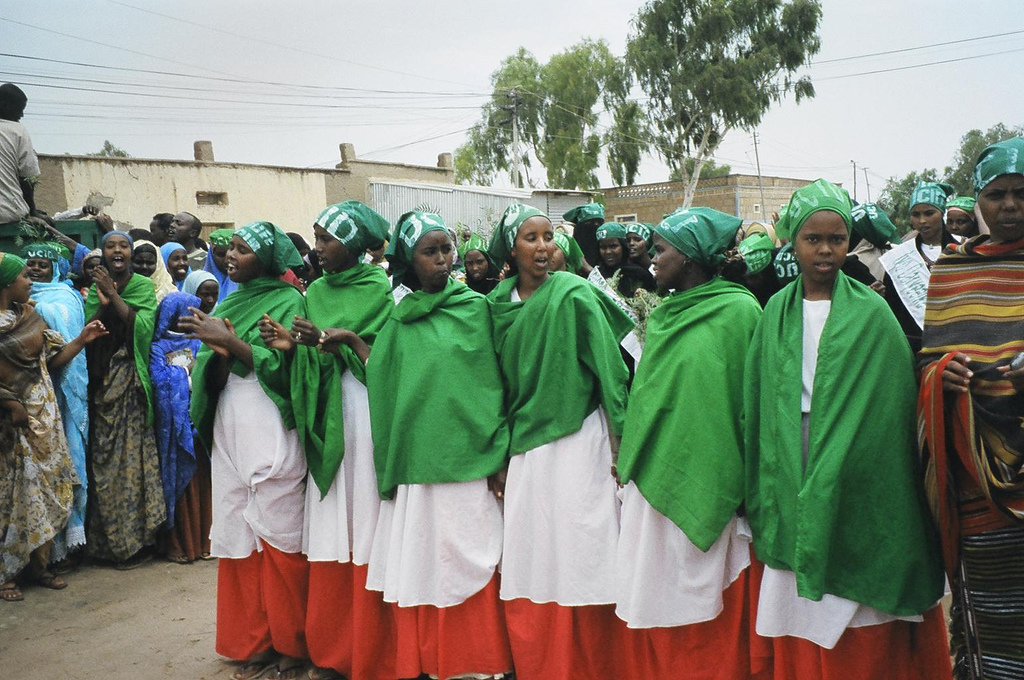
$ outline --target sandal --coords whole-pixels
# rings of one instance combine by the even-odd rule
[[[275,665],[276,671],[276,680],[298,680],[305,675],[306,661],[292,657],[282,656]]]
[[[114,569],[121,571],[126,571],[135,569],[153,560],[153,555],[148,552],[140,552],[126,560],[125,561],[114,564]]]
[[[276,668],[277,659],[276,655],[263,653],[244,661],[240,667],[231,675],[231,680],[254,680],[262,676],[272,668]]]
[[[14,581],[0,585],[0,601],[12,602],[24,600],[23,593]]]
[[[54,590],[63,590],[69,585],[64,579],[48,570],[45,570],[37,574],[28,576],[30,583],[46,588]]]
[[[345,676],[339,672],[331,668],[324,668],[315,666],[308,671],[308,676],[309,680],[345,680]]]
[[[189,564],[193,561],[185,555],[181,555],[171,556],[169,555],[165,557],[167,561],[175,564],[184,565]]]

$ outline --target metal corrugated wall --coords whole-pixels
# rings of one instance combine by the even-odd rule
[[[479,188],[437,186],[433,185],[389,182],[370,182],[370,194],[371,206],[394,224],[402,214],[419,206],[427,206],[438,213],[450,227],[455,228],[462,225],[484,235],[489,235],[494,225],[509,204],[519,201],[528,204],[533,204],[530,190],[483,190]],[[547,206],[537,206],[543,209]]]

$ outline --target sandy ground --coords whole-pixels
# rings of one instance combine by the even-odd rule
[[[25,601],[13,603],[0,602],[0,676],[6,680],[85,680],[176,679],[199,680],[229,678],[235,667],[214,653],[216,561],[180,565],[156,560],[131,571],[121,572],[108,567],[86,566],[65,577],[70,587],[60,592],[34,587],[25,588]]]

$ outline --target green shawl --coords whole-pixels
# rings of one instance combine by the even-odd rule
[[[511,427],[511,455],[520,454],[578,431],[584,421],[600,404],[606,410],[613,434],[622,434],[625,414],[628,372],[620,354],[618,344],[633,327],[633,322],[610,299],[585,280],[568,272],[555,272],[524,302],[511,302],[511,294],[518,282],[518,276],[505,279],[489,294],[494,322],[495,344],[506,385],[506,401]]]
[[[283,353],[266,347],[260,338],[257,323],[265,313],[278,322],[290,327],[294,316],[305,313],[302,295],[295,287],[274,277],[264,276],[238,285],[237,289],[217,306],[217,316],[231,321],[239,338],[252,347],[253,369],[262,388],[279,409],[285,428],[295,429],[295,418],[293,413],[288,362]],[[201,440],[208,450],[212,450],[213,426],[219,395],[207,387],[207,373],[216,354],[205,344],[199,351],[192,374],[191,416]],[[311,348],[297,347],[292,358],[293,370],[309,372]],[[241,377],[247,376],[250,370],[238,360],[232,360],[231,373]]]
[[[897,616],[918,615],[934,605],[943,593],[942,559],[924,495],[915,442],[916,388],[912,355],[898,324],[883,299],[872,290],[840,273],[834,286],[830,312],[821,336],[814,385],[806,471],[802,471],[801,417],[803,297],[802,276],[771,298],[755,333],[746,362],[747,381],[744,397],[745,429],[746,505],[758,558],[773,568],[795,571],[799,595],[818,602],[827,592]]]
[[[618,467],[621,482],[634,481],[649,504],[674,522],[700,550],[709,550],[742,502],[744,490],[741,415],[743,392],[743,361],[762,310],[756,298],[742,286],[716,277],[707,283],[669,296],[652,312],[648,322],[646,342],[630,394]]]
[[[504,465],[510,440],[503,402],[503,386],[494,349],[488,299],[455,281],[449,281],[442,291],[432,294],[418,291],[405,295],[377,338],[366,371],[378,488],[381,498],[392,498],[397,485],[460,482],[485,478],[497,472]]]
[[[150,347],[155,326],[157,305],[155,290],[150,279],[138,274],[133,273],[124,290],[119,293],[123,301],[135,311],[131,345],[136,369],[145,392],[147,408],[147,425],[153,425],[153,389],[149,371]],[[93,319],[102,308],[95,284],[90,287],[85,303],[84,317],[87,321]]]
[[[360,382],[366,383],[365,368],[353,350],[346,345],[340,345],[340,356],[317,351],[311,355],[311,371],[303,371],[297,362],[292,362],[291,381],[292,406],[310,473],[322,496],[329,490],[344,455],[344,422],[340,381],[345,369],[350,370]],[[386,273],[379,267],[361,262],[347,270],[335,273],[327,273],[310,285],[306,295],[306,317],[320,329],[341,328],[354,332],[371,346],[395,307]]]

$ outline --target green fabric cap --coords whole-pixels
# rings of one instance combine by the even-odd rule
[[[646,500],[656,509],[675,523],[700,550],[708,551],[734,516],[744,497],[743,434],[741,424],[744,378],[744,359],[762,312],[756,298],[741,285],[716,277],[709,282],[670,295],[650,314],[642,357],[630,391],[618,467],[621,483],[634,481]],[[719,389],[706,390],[708,384],[718,385]]]
[[[576,274],[582,266],[584,258],[582,250],[574,238],[565,233],[556,231],[554,234],[554,243],[564,254],[568,271]]]
[[[776,226],[777,235],[781,238],[793,239],[810,216],[819,211],[833,211],[843,218],[849,232],[852,228],[852,203],[846,190],[823,179],[818,180],[794,192],[787,207],[785,218],[780,212],[780,222]]]
[[[504,263],[512,259],[511,253],[519,229],[524,222],[531,217],[539,216],[548,217],[545,213],[535,208],[521,204],[513,204],[507,208],[493,231],[489,247],[489,251],[495,262]]]
[[[266,269],[267,273],[278,276],[282,275],[290,268],[302,265],[302,258],[289,237],[278,227],[269,222],[259,221],[247,225],[238,230],[233,234],[243,240],[253,251]]]
[[[25,260],[11,253],[6,253],[0,252],[0,288],[4,288],[11,284],[19,275],[26,266]]]
[[[231,238],[235,235],[236,231],[230,228],[221,228],[210,233],[208,237],[208,241],[211,245],[221,247],[226,247],[230,245]]]
[[[322,211],[314,223],[323,228],[346,247],[350,253],[361,253],[368,249],[376,249],[391,238],[389,229],[391,225],[385,218],[365,204],[354,200],[350,200],[341,203],[330,205]]]
[[[853,232],[877,247],[882,248],[897,238],[898,230],[884,211],[875,204],[871,203],[865,203],[854,206],[851,214]]]
[[[395,229],[394,237],[390,242],[385,254],[390,266],[393,288],[401,285],[405,275],[412,266],[413,254],[416,244],[427,233],[434,231],[443,231],[450,235],[450,231],[440,216],[433,213],[414,211],[410,211],[400,217]]]
[[[923,204],[930,205],[941,211],[945,210],[948,198],[948,196],[954,193],[952,185],[945,183],[927,182],[919,181],[912,193],[909,205],[911,209],[918,204]]]
[[[51,243],[42,242],[40,243],[32,243],[25,246],[21,251],[21,255],[24,259],[35,258],[49,260],[53,262],[57,262],[61,256],[61,251],[55,244]]]
[[[651,247],[652,243],[653,226],[644,223],[636,222],[630,222],[625,225],[626,232],[636,234],[642,238],[643,238],[649,248]]]
[[[604,205],[597,203],[590,203],[573,208],[562,215],[563,219],[577,225],[587,221],[598,220],[604,221],[605,213]]]
[[[979,156],[974,172],[974,177],[976,192],[980,192],[992,180],[1002,175],[1011,174],[1024,174],[1024,137],[1014,137],[988,146]]]
[[[947,204],[947,210],[956,208],[969,214],[973,215],[976,202],[974,198],[963,196],[950,200]]]
[[[765,232],[757,232],[747,237],[739,244],[738,249],[744,260],[748,271],[753,274],[761,272],[772,262],[772,253],[774,246],[772,239]]]
[[[457,247],[457,251],[461,260],[464,260],[467,253],[473,250],[479,250],[489,258],[487,242],[481,235],[474,232],[464,241]]]
[[[598,241],[603,239],[610,238],[625,240],[627,232],[625,226],[617,222],[606,222],[597,230],[595,236]]]
[[[702,207],[692,207],[687,209],[676,211],[655,227],[655,232],[682,253],[706,267],[714,269],[726,259],[724,252],[734,245],[737,232],[742,224],[742,219],[710,208]]]

